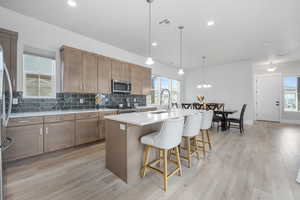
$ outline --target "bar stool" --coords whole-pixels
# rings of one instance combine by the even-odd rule
[[[201,135],[201,139],[196,140],[203,143],[204,152],[205,154],[206,148],[206,144],[210,145],[209,146],[210,151],[212,148],[211,137],[210,139],[209,131],[208,131],[211,127],[214,112],[211,110],[207,111],[203,111],[202,116],[202,120]],[[205,140],[205,135],[206,137],[207,140]]]
[[[195,154],[197,154],[197,159],[200,160],[200,148],[198,148],[203,146],[198,146],[196,136],[200,135],[199,134],[199,132],[202,127],[202,113],[196,113],[198,114],[191,115],[187,117],[185,123],[183,133],[183,138],[185,139],[186,143],[186,148],[182,147],[180,148],[186,150],[186,156],[182,156],[181,154],[181,158],[186,159],[188,162],[188,168],[192,167],[191,166],[192,156]],[[205,149],[203,148],[202,147],[203,151],[203,152],[205,156]]]
[[[184,118],[169,119],[163,123],[160,131],[152,133],[141,138],[141,143],[145,145],[144,156],[144,164],[141,170],[141,177],[144,177],[146,174],[146,170],[149,169],[162,175],[164,179],[164,191],[167,191],[167,183],[169,178],[177,173],[182,177],[182,172],[178,147],[181,142],[182,138],[183,129],[184,123]],[[152,148],[159,150],[159,155],[163,154],[162,158],[160,155],[158,159],[153,161],[149,163],[150,152]],[[175,170],[168,175],[168,160],[176,164],[177,166]],[[163,171],[152,166],[161,162],[163,158],[164,167]],[[168,155],[170,150],[175,150],[176,156],[176,160],[172,160]]]

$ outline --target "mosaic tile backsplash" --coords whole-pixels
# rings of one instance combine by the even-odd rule
[[[14,92],[13,97],[18,99],[18,104],[12,106],[12,113],[29,112],[51,111],[62,110],[85,109],[91,109],[96,108],[95,99],[96,94],[87,94],[65,93],[57,93],[55,98],[37,99],[39,98],[23,98],[22,92]],[[103,108],[107,107],[108,108],[117,108],[120,103],[126,105],[129,103],[131,107],[135,104],[138,104],[138,106],[146,106],[146,96],[142,95],[118,94],[100,94],[103,100],[97,107]],[[82,99],[84,103],[80,103],[80,99]]]

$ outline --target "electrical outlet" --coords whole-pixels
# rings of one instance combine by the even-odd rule
[[[84,103],[84,99],[80,99],[80,104],[83,104]]]
[[[133,99],[135,103],[137,100],[135,97],[134,99]]]
[[[13,105],[17,105],[18,103],[18,98],[13,98]]]

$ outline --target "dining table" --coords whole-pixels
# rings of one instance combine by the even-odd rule
[[[227,129],[227,121],[228,115],[230,115],[234,114],[238,112],[239,111],[231,109],[228,109],[224,110],[214,110],[214,114],[219,115],[223,116],[222,117],[221,124],[221,129],[222,131],[226,131]]]

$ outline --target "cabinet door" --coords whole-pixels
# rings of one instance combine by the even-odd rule
[[[13,145],[6,151],[5,156],[6,154],[5,159],[9,161],[32,156],[37,155],[43,153],[43,127],[43,124],[33,125],[14,127],[9,127],[6,129],[7,133],[7,136],[13,139]]]
[[[132,89],[131,93],[135,95],[142,95],[143,89],[143,83],[141,73],[142,73],[141,69],[142,68],[136,65],[131,65],[131,84],[132,88],[130,89]]]
[[[2,47],[3,48],[4,60],[6,64],[11,77],[12,87],[13,91],[16,91],[16,87],[17,65],[17,45],[18,33],[0,28],[0,44]]]
[[[112,60],[112,66],[111,64],[112,74],[112,79],[115,80],[122,80],[122,75],[121,77],[122,69],[122,63],[120,61],[116,60]]]
[[[83,63],[82,70],[83,92],[88,93],[97,93],[97,88],[98,68],[98,59],[97,55],[90,53],[83,52]]]
[[[83,65],[82,58],[82,52],[79,50],[68,47],[63,47],[62,55],[63,61],[62,59],[63,65],[63,91],[66,92],[81,92],[83,88],[82,81],[82,75],[81,77],[82,71],[82,63]]]
[[[111,92],[111,83],[112,75],[111,64],[111,59],[107,58],[103,56],[98,56],[98,92],[101,93],[110,94]]]
[[[144,68],[143,71],[142,75],[143,73],[143,95],[149,95],[151,91],[152,86],[151,81],[152,72],[150,68]]]
[[[76,120],[76,144],[78,145],[87,143],[99,140],[100,139],[98,129],[98,118],[94,118],[90,119],[86,119]]]
[[[74,146],[75,144],[75,121],[66,121],[62,122],[52,123],[45,124],[44,131],[44,151],[47,152],[58,150]]]
[[[131,71],[130,64],[123,62],[122,61],[121,76],[121,80],[126,81],[131,81]]]

